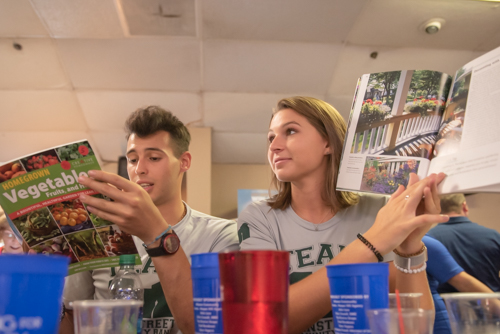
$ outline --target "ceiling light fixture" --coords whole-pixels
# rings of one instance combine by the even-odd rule
[[[428,34],[435,34],[441,30],[445,22],[445,20],[440,18],[436,18],[428,20],[421,25],[421,30]]]

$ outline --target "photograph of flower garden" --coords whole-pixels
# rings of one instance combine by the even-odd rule
[[[431,158],[442,114],[445,109],[446,99],[450,88],[451,80],[449,76],[440,72],[424,70],[417,70],[413,71],[400,71],[376,73],[370,75],[359,115],[351,148],[351,154],[369,154],[418,157]]]
[[[365,161],[364,169],[360,189],[362,191],[366,191],[384,194],[392,194],[398,189],[399,185],[407,186],[409,179],[409,174],[418,172],[420,161],[413,159],[404,160],[388,157],[374,157],[368,156]]]
[[[460,142],[462,137],[462,131],[464,124],[469,88],[471,80],[471,70],[466,70],[465,68],[461,68],[456,74],[452,89],[452,93],[449,98],[448,104],[444,112],[443,120],[436,139],[436,143],[434,147],[433,156],[445,156],[457,152],[460,146]]]

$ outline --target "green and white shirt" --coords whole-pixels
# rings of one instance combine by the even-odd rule
[[[290,284],[296,283],[324,266],[346,246],[357,239],[357,234],[366,232],[373,224],[379,210],[386,204],[388,197],[368,194],[360,194],[360,199],[358,204],[342,210],[329,220],[321,224],[314,224],[299,217],[290,206],[286,210],[271,209],[265,200],[253,203],[244,209],[238,219],[238,234],[241,250],[287,250],[290,254],[290,266],[289,270]],[[330,312],[304,333],[327,334],[334,334],[332,313]],[[393,260],[390,255],[383,257],[387,260]]]
[[[177,224],[173,228],[181,241],[181,245],[189,260],[191,254],[211,252],[219,252],[227,249],[238,250],[238,242],[236,230],[236,222],[210,216],[194,210],[187,206],[186,216]],[[140,270],[140,276],[144,289],[143,325],[142,334],[181,334],[177,327],[162,290],[159,279],[151,259],[146,252],[139,238],[133,237],[143,265],[136,266],[136,270]],[[99,299],[108,299],[108,285],[118,271],[119,267],[116,268],[106,268],[75,274],[67,278],[64,293],[64,303],[68,307],[69,302],[78,300]]]

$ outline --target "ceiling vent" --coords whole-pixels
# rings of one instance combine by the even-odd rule
[[[195,7],[194,0],[121,0],[123,10],[131,36],[196,36],[195,15]]]

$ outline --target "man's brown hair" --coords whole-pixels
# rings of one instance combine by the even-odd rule
[[[327,156],[327,171],[324,186],[322,190],[322,197],[324,202],[335,211],[351,206],[357,203],[359,198],[355,193],[336,190],[338,174],[338,168],[340,164],[344,139],[346,132],[346,125],[344,120],[335,108],[329,104],[321,100],[309,97],[296,96],[280,100],[272,116],[284,109],[290,109],[305,117],[308,121],[328,143],[332,153]],[[291,204],[292,196],[290,182],[283,182],[278,180],[274,173],[272,177],[272,182],[278,191],[278,194],[272,197],[268,203],[271,208],[284,210]]]
[[[171,137],[173,145],[172,148],[176,157],[179,158],[181,154],[189,150],[189,146],[191,138],[189,131],[181,121],[169,111],[165,110],[158,106],[149,106],[144,108],[139,108],[132,113],[127,119],[125,125],[126,134],[127,141],[131,134],[136,134],[138,137],[143,138],[154,134],[159,131],[165,131],[169,133]]]
[[[465,201],[465,197],[464,194],[458,193],[460,194],[456,194],[444,195],[440,196],[441,213],[443,214],[454,213],[458,214],[462,214],[462,205]]]

